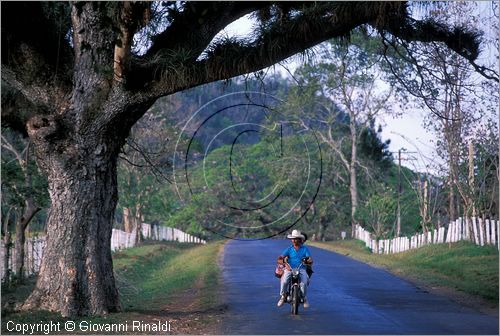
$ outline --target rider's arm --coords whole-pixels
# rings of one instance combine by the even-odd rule
[[[306,246],[306,252],[305,257],[307,257],[307,260],[305,262],[306,264],[311,265],[313,264],[313,260],[311,256],[308,248]]]

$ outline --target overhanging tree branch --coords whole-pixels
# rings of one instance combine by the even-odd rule
[[[43,111],[54,111],[56,105],[55,100],[52,94],[47,86],[41,86],[34,83],[30,85],[25,85],[22,80],[19,79],[16,73],[7,66],[2,65],[2,80],[6,82],[10,87],[22,93],[23,96],[34,105],[41,109]]]
[[[189,50],[191,61],[195,61],[216,35],[226,26],[244,15],[269,5],[267,2],[185,2],[183,11],[174,16],[170,25],[166,28],[164,32],[154,37],[153,44],[146,54],[142,59],[153,59],[162,55],[165,50]]]
[[[405,16],[400,8],[393,3],[377,3],[379,11],[359,10],[360,4],[342,3],[322,4],[297,13],[286,20],[277,22],[262,30],[257,38],[250,42],[232,40],[215,44],[211,49],[206,51],[207,58],[190,63],[191,57],[171,53],[168,62],[163,63],[159,60],[147,66],[156,68],[151,73],[153,81],[145,87],[144,93],[157,97],[177,91],[210,82],[253,72],[272,65],[304,50],[331,38],[340,38],[348,36],[353,29],[362,24],[368,24],[406,40],[417,41],[441,41],[460,54],[469,59],[476,59],[478,52],[478,34],[456,28],[451,30],[431,21],[416,21]],[[391,16],[388,12],[398,13],[389,19],[380,20],[381,13],[387,10],[386,16]],[[338,20],[338,12],[342,12],[343,20]]]

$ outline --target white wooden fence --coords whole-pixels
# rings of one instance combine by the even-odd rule
[[[447,227],[443,227],[424,233],[416,234],[411,237],[398,237],[391,239],[377,240],[372,237],[372,234],[364,229],[359,225],[356,226],[355,234],[354,238],[362,240],[374,253],[382,254],[397,253],[431,244],[457,242],[463,240],[471,241],[477,245],[496,245],[500,250],[499,239],[499,221],[472,217],[473,218],[459,218],[455,221],[451,222]]]
[[[143,223],[141,228],[142,236],[146,239],[169,241],[176,241],[182,243],[189,243],[206,244],[206,241],[186,233],[175,228],[165,227]],[[46,241],[45,235],[39,237],[27,238],[25,242],[25,256],[24,271],[27,276],[38,272],[40,268],[43,251]],[[128,233],[121,230],[113,229],[111,240],[111,250],[114,251],[136,246],[135,245],[136,232]],[[3,241],[0,242],[1,279],[4,278],[6,271],[3,263],[5,250]],[[16,252],[14,248],[11,247],[9,259],[9,270],[13,268]]]

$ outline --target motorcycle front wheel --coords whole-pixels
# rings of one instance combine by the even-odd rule
[[[298,315],[298,310],[300,302],[300,290],[298,286],[292,286],[291,297],[292,300],[291,305],[291,313],[294,315]]]

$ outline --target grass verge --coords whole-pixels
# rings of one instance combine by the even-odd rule
[[[454,289],[485,300],[492,305],[498,307],[499,293],[499,257],[497,247],[487,246],[478,246],[468,242],[461,242],[450,244],[442,244],[430,245],[417,249],[395,254],[387,255],[372,254],[362,241],[354,240],[347,240],[322,243],[317,242],[310,245],[333,251],[376,266],[382,267],[393,273],[429,287],[444,287]]]
[[[217,333],[214,324],[220,309],[218,298],[219,269],[217,260],[224,242],[216,242],[203,245],[172,243],[155,243],[114,253],[113,258],[115,275],[123,311],[104,317],[87,317],[72,320],[78,325],[83,321],[102,325],[124,323],[129,324],[128,333],[151,333],[131,331],[131,321],[141,321],[152,324],[158,321],[171,321],[171,333],[184,334]],[[45,311],[21,312],[7,312],[2,305],[2,334],[16,334],[6,329],[6,322],[29,324],[50,322],[63,324],[69,320],[59,314]],[[29,294],[34,285],[33,278],[26,285],[3,290],[2,300],[10,300],[12,305],[16,302],[22,302]],[[70,334],[92,334],[109,333],[96,330],[84,332],[78,329]],[[69,334],[62,327],[61,334]],[[158,332],[150,331],[156,335]]]
[[[183,291],[196,287],[206,289],[200,292],[202,304],[210,304],[216,301],[216,292],[207,289],[217,287],[217,276],[219,272],[217,258],[222,243],[213,243],[194,247],[181,244],[174,244],[162,245],[156,244],[122,251],[115,254],[114,259],[114,267],[123,308],[127,311],[139,309],[159,309],[175,297],[179,296]]]

